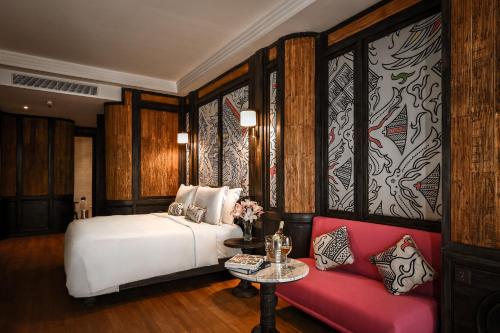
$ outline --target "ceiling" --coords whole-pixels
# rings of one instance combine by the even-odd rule
[[[92,127],[96,127],[96,115],[103,113],[103,104],[106,100],[81,96],[41,91],[0,85],[0,110],[11,113],[56,117],[74,120],[77,126]],[[50,109],[47,105],[48,100],[53,101],[53,105]],[[22,108],[25,105],[29,107],[28,111]]]
[[[2,0],[0,15],[0,67],[72,78],[84,82],[97,82],[122,87],[130,87],[180,95],[185,95],[249,57],[260,48],[268,46],[280,37],[294,32],[323,31],[341,22],[374,4],[378,0],[207,0],[90,0],[82,1],[52,0],[36,1]],[[0,105],[6,111],[28,99],[29,93],[25,91],[13,94],[4,94],[2,87]],[[78,101],[87,106],[95,105],[98,100],[82,102],[88,98],[61,96],[63,104],[66,100],[70,105],[64,112],[73,113],[80,109],[72,104]],[[40,92],[33,92],[33,99],[55,94]],[[91,111],[82,116],[82,124],[90,124],[89,120],[83,120]],[[30,112],[40,112],[35,108]]]

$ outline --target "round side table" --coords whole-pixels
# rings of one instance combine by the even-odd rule
[[[309,267],[304,263],[295,259],[289,258],[286,263],[279,264],[271,263],[271,266],[263,269],[253,274],[244,274],[229,270],[232,275],[241,279],[250,281],[260,283],[260,323],[252,329],[252,333],[277,333],[275,322],[275,309],[277,302],[277,297],[275,294],[276,285],[280,283],[285,283],[299,280],[307,276],[309,272]]]
[[[251,241],[246,241],[242,238],[234,238],[228,239],[224,241],[224,246],[232,248],[240,248],[244,254],[253,254],[255,250],[264,247],[264,242],[257,239],[258,238],[253,237]],[[232,290],[232,294],[237,297],[245,298],[249,298],[258,295],[258,290],[250,282],[244,279],[240,279],[240,283]]]

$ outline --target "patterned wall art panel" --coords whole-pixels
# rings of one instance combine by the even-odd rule
[[[369,213],[373,214],[425,220],[440,220],[442,215],[441,174],[442,170],[441,81],[441,15],[436,14],[375,41],[369,44],[369,127],[368,131],[369,149]]]
[[[198,137],[199,181],[199,185],[206,186],[218,186],[219,164],[219,151],[218,128],[218,99],[201,106],[198,110],[199,113],[198,118],[199,128]]]
[[[222,168],[223,185],[227,185],[231,188],[242,187],[242,196],[249,196],[249,144],[248,129],[240,127],[240,111],[248,109],[249,87],[245,86],[228,94],[223,97],[223,145]]]
[[[354,81],[354,52],[352,51],[343,54],[330,60],[328,64],[328,177],[329,209],[336,210],[354,212]]]
[[[186,172],[186,180],[185,178],[186,185],[189,185],[190,183],[190,148],[191,150],[190,144],[187,144],[186,147],[186,168],[185,166]],[[190,127],[189,123],[190,119],[189,116],[189,112],[186,112],[185,117],[185,128],[187,133],[190,133]]]
[[[277,153],[277,109],[276,105],[277,85],[276,79],[277,75],[276,70],[270,74],[269,79],[270,80],[269,85],[270,92],[269,107],[269,154],[269,203],[270,207],[275,208],[277,207]]]

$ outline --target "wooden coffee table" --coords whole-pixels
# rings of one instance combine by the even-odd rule
[[[242,238],[234,238],[228,239],[224,241],[224,246],[232,248],[241,248],[244,254],[254,254],[255,250],[264,247],[264,242],[259,240],[255,237],[250,241],[246,241]],[[233,288],[232,292],[234,296],[244,298],[249,298],[254,296],[258,294],[258,291],[249,281],[242,279],[239,284],[239,285]]]
[[[254,327],[252,333],[271,333],[278,332],[275,325],[275,309],[277,302],[277,298],[275,294],[276,284],[290,282],[299,280],[305,277],[309,272],[309,267],[304,263],[295,259],[288,258],[287,263],[281,264],[276,264],[272,263],[271,266],[249,275],[236,272],[229,270],[232,275],[243,280],[260,283],[260,312],[260,324]]]

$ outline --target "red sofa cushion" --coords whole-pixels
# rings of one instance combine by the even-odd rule
[[[386,333],[393,332],[409,333],[432,332],[437,331],[438,315],[438,305],[436,300],[431,297],[408,295],[395,296],[388,293],[381,282],[359,275],[337,270],[327,271],[316,270],[314,258],[299,259],[309,265],[310,271],[307,277],[295,282],[277,285],[277,294],[288,302],[337,329],[344,332],[382,332]]]
[[[382,279],[379,274],[375,265],[368,262],[370,257],[392,246],[401,239],[403,235],[408,234],[412,236],[422,254],[439,275],[441,263],[441,235],[437,233],[407,228],[350,220],[326,217],[314,217],[313,222],[311,240],[310,257],[314,258],[313,240],[317,237],[338,228],[343,225],[347,226],[351,248],[355,258],[355,262],[350,265],[341,266],[335,269],[362,275],[366,277],[380,281],[382,287]],[[410,292],[439,298],[439,278],[433,282],[425,284]]]

